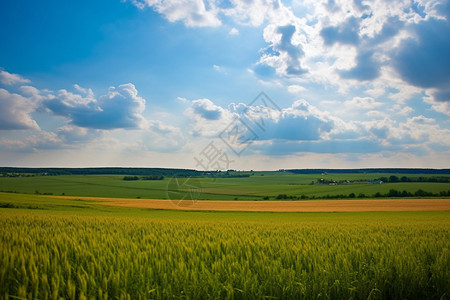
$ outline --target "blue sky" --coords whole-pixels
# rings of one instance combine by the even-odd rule
[[[43,1],[5,0],[0,5],[0,166],[127,166],[265,170],[285,168],[429,167],[450,168],[450,1],[393,1],[237,0],[173,0]]]

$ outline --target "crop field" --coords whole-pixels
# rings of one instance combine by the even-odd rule
[[[205,199],[191,207],[177,208],[168,200],[149,200],[144,198],[164,198],[171,180],[125,182],[122,176],[48,176],[0,178],[0,197],[0,299],[448,299],[450,295],[450,201],[449,197],[394,199],[311,200],[263,200],[262,195],[276,195],[311,188],[313,194],[351,187],[348,185],[310,185],[311,175],[285,175],[272,177],[267,173],[262,177],[204,179],[200,195]],[[323,211],[337,205],[354,208],[345,212],[250,212],[266,206],[275,211],[284,205],[305,206]],[[385,186],[408,185],[413,190],[419,187],[425,190],[448,188],[448,183],[417,182],[384,184]],[[352,188],[362,186],[379,192],[383,185],[353,184]],[[143,205],[152,201],[170,206],[159,208]],[[218,201],[213,199],[232,200],[246,196],[253,201]],[[369,205],[384,211],[372,211],[363,205]],[[221,212],[210,204],[222,204]],[[394,205],[406,211],[390,211]],[[234,212],[230,205],[238,207]]]
[[[141,212],[136,216],[82,216],[71,213],[55,214],[47,210],[4,209],[0,209],[0,298],[7,299],[13,297],[32,299],[83,299],[87,298],[110,299],[164,299],[168,298],[205,299],[252,299],[256,298],[327,299],[446,299],[450,290],[450,233],[449,212],[390,213],[298,214],[169,212],[159,211]]]
[[[82,200],[93,201],[99,204],[107,206],[128,207],[154,209],[175,209],[201,211],[260,211],[283,212],[335,212],[368,211],[446,211],[450,210],[450,199],[364,199],[342,200],[331,200],[285,201],[281,200],[273,201],[231,201],[209,200],[195,201],[189,200],[171,201],[167,200],[114,198],[88,197],[54,196],[47,196],[56,199]]]
[[[191,178],[189,184],[197,188],[199,200],[253,200],[274,199],[281,194],[287,197],[312,197],[323,198],[330,196],[355,194],[356,196],[363,194],[369,198],[377,193],[386,194],[392,189],[412,193],[421,190],[435,194],[442,192],[448,193],[450,189],[450,183],[432,182],[402,182],[378,184],[367,184],[367,181],[384,176],[388,177],[393,174],[331,174],[324,176],[317,174],[308,175],[256,172],[253,176],[240,178]],[[45,194],[79,196],[129,198],[156,199],[169,199],[168,191],[172,187],[173,179],[124,181],[123,176],[115,175],[62,175],[60,176],[11,177],[0,177],[0,191],[4,191],[34,194]],[[328,180],[360,180],[354,184],[342,185],[310,185],[319,178],[324,178]],[[180,178],[179,182],[184,182],[187,178]],[[399,177],[405,174],[394,174]]]

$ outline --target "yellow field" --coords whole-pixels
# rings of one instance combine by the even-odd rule
[[[385,211],[443,211],[450,210],[450,199],[380,199],[332,200],[292,201],[212,201],[208,200],[196,201],[187,201],[173,202],[169,200],[145,199],[109,198],[93,197],[89,197],[55,196],[55,198],[74,199],[78,199],[96,201],[103,205],[125,207],[156,209],[178,209],[189,210],[212,211],[261,211],[284,212],[340,212]]]

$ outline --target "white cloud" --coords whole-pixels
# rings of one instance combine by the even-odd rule
[[[192,129],[190,134],[196,136],[213,136],[218,134],[233,120],[234,114],[227,110],[215,104],[209,99],[198,99],[192,101],[190,107],[185,110],[185,114],[192,122]]]
[[[177,97],[176,100],[180,101],[182,103],[186,103],[188,100],[186,98],[182,97]]]
[[[199,116],[204,119],[209,120],[218,120],[222,118],[223,114],[225,114],[225,110],[221,107],[214,104],[211,100],[207,99],[200,99],[192,101],[192,107],[193,113]]]
[[[436,111],[450,116],[450,101],[441,101],[437,100],[436,94],[440,94],[438,93],[442,92],[435,89],[428,89],[426,92],[426,96],[422,98],[425,102],[431,105],[432,109]],[[450,87],[447,92],[449,96],[450,94]]]
[[[5,150],[16,152],[35,152],[43,150],[60,149],[62,148],[62,142],[56,133],[52,132],[42,131],[37,132],[20,140],[4,138],[0,140],[0,147]]]
[[[259,103],[249,106],[243,103],[231,104],[227,110],[215,104],[210,99],[199,99],[192,102],[191,107],[186,110],[186,115],[190,117],[194,124],[193,135],[210,136],[217,135],[228,128],[235,128],[233,124],[239,125],[239,131],[243,131],[242,133],[253,131],[258,136],[258,140],[275,140],[279,139],[292,140],[316,140],[321,139],[331,131],[335,123],[335,119],[326,112],[321,111],[304,100],[295,101],[290,107],[279,110]],[[244,122],[245,125],[240,126],[241,123],[238,119]]]
[[[197,27],[216,26],[221,25],[221,21],[217,18],[217,11],[213,3],[209,2],[207,3],[211,6],[207,8],[203,0],[173,0],[169,1],[159,0],[132,0],[131,2],[139,8],[142,9],[147,6],[150,7],[167,18],[171,22],[182,21],[187,27]]]
[[[288,91],[293,94],[298,94],[302,92],[306,91],[306,88],[302,87],[304,86],[296,85],[289,85],[288,87]]]
[[[87,89],[82,87],[77,84],[75,84],[74,87],[77,91],[81,93],[86,95],[87,97],[92,98],[94,97],[94,94],[91,88]]]
[[[138,8],[151,7],[171,21],[182,21],[188,26],[218,26],[224,21],[231,27],[229,34],[238,34],[240,25],[264,26],[264,39],[268,45],[261,52],[261,56],[255,63],[253,73],[261,77],[269,77],[275,74],[292,78],[300,78],[313,83],[337,87],[339,93],[346,94],[355,87],[363,87],[369,96],[378,97],[389,91],[391,99],[400,102],[405,101],[423,91],[423,86],[415,83],[416,77],[400,79],[398,73],[408,69],[395,62],[403,60],[398,50],[407,49],[405,41],[418,41],[421,37],[420,28],[437,20],[441,21],[442,34],[436,34],[437,38],[445,36],[448,30],[442,27],[444,23],[448,23],[446,12],[440,0],[412,2],[408,0],[395,1],[375,0],[371,2],[339,0],[332,1],[324,0],[320,1],[310,0],[301,1],[295,0],[288,5],[278,0],[257,0],[253,1],[239,0],[224,1],[212,0],[205,1],[199,0],[192,1],[184,0],[165,1],[159,0],[131,0]],[[427,93],[432,97],[426,100],[436,102],[448,96],[448,91],[439,86]],[[448,106],[441,103],[432,103],[433,108],[441,112],[446,111]],[[433,57],[433,54],[425,54],[424,58]],[[415,64],[407,61],[407,67]],[[366,86],[368,82],[373,83],[371,87]],[[421,53],[429,53],[434,51],[421,51]],[[437,64],[430,64],[433,70]],[[391,92],[389,87],[399,91]],[[419,49],[427,50],[426,46]],[[272,73],[267,69],[274,69]]]
[[[95,99],[92,91],[76,87],[77,90],[81,91],[84,95],[73,93],[63,89],[59,91],[54,99],[43,100],[43,106],[56,115],[65,117],[70,120],[71,124],[81,127],[100,129],[115,129],[120,128],[131,129],[144,128],[146,125],[146,121],[142,114],[145,109],[145,100],[138,96],[138,92],[133,84],[129,83],[114,87],[110,87],[108,93]]]
[[[239,35],[239,30],[237,28],[233,27],[229,32],[228,34],[233,36],[235,35]]]
[[[0,70],[0,82],[6,85],[11,85],[24,83],[28,83],[31,81],[17,74],[10,73],[6,71],[2,70]]]
[[[365,115],[373,119],[382,119],[387,117],[387,114],[385,112],[378,110],[370,110],[372,111],[368,111]]]
[[[166,124],[165,124],[160,121],[154,120],[149,122],[149,129],[144,132],[143,137],[140,142],[142,147],[147,150],[151,151],[168,152],[172,152],[179,151],[187,142],[187,138],[179,128]]]
[[[35,120],[32,118],[31,113],[36,109],[36,103],[30,99],[15,93],[10,93],[9,91],[0,88],[0,130],[32,129],[39,129],[39,127]]]
[[[355,97],[351,100],[345,101],[344,104],[347,108],[352,109],[358,109],[369,110],[382,106],[383,104],[374,100],[373,98],[369,97]]]
[[[395,105],[393,105],[392,108],[393,112],[398,114],[400,115],[407,116],[414,112],[414,109],[408,106],[404,106],[397,104]]]
[[[71,125],[67,125],[59,128],[56,131],[57,136],[61,139],[61,142],[67,144],[65,145],[75,144],[75,145],[84,143],[89,142],[95,139],[100,139],[103,135],[103,131],[89,128],[85,128]]]

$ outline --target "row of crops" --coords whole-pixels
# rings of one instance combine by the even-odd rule
[[[253,299],[257,298],[334,299],[437,299],[449,297],[450,228],[443,223],[373,222],[292,222],[196,221],[116,217],[60,216],[13,214],[2,212],[0,216],[0,298],[7,299],[14,297],[32,299],[165,299],[169,298],[198,299]]]

